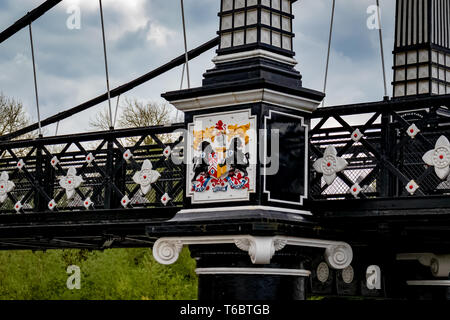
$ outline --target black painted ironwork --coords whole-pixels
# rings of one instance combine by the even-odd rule
[[[372,199],[395,199],[397,203],[391,207],[398,209],[406,208],[404,201],[408,201],[412,198],[424,198],[435,197],[435,201],[429,200],[427,204],[436,206],[436,201],[450,195],[450,181],[438,178],[433,168],[425,164],[422,158],[427,151],[434,149],[436,141],[442,136],[450,137],[449,96],[438,99],[425,98],[399,102],[386,101],[377,103],[325,108],[317,110],[313,116],[312,129],[310,133],[310,146],[311,162],[322,157],[324,149],[328,146],[334,146],[340,156],[348,162],[347,168],[341,172],[332,184],[328,185],[323,181],[322,176],[310,168],[310,195],[312,200],[319,203],[324,200],[347,200],[348,208],[352,206],[351,200],[358,201],[351,193],[351,188],[358,183],[362,189],[358,197],[367,201],[365,206],[359,208],[353,204],[354,209],[365,210]],[[411,196],[406,187],[412,179],[419,185],[418,190]],[[421,131],[413,138],[406,133],[414,123]],[[356,129],[360,130],[364,136],[356,142],[351,138]],[[374,203],[372,210],[381,209],[378,203]],[[332,203],[327,202],[328,206],[336,210]]]
[[[44,14],[62,1],[63,0],[47,0],[39,6],[29,12],[6,29],[0,33],[0,44],[30,24],[34,21],[38,19]]]
[[[450,191],[450,181],[439,179],[432,168],[427,166],[422,159],[423,155],[434,147],[440,135],[450,137],[450,114],[448,97],[414,99],[408,102],[388,101],[357,105],[331,107],[319,109],[314,113],[310,133],[310,154],[309,199],[314,212],[319,214],[326,210],[324,206],[332,207],[334,212],[345,203],[348,208],[356,201],[366,201],[362,211],[381,210],[378,201],[371,205],[373,200],[395,201],[392,207],[396,209],[409,209],[411,199],[435,199],[427,202],[435,207],[437,202],[447,202]],[[162,154],[167,145],[172,148],[180,142],[181,134],[173,132],[184,127],[183,123],[167,126],[129,129],[56,137],[40,138],[32,140],[4,141],[0,143],[0,171],[8,172],[10,179],[16,186],[0,208],[1,214],[16,214],[14,206],[19,200],[23,206],[22,213],[52,212],[47,205],[54,198],[57,211],[85,210],[82,201],[89,197],[94,203],[93,210],[117,209],[123,210],[119,200],[127,194],[131,202],[130,208],[162,208],[160,197],[167,191],[172,199],[167,206],[181,207],[185,184],[185,177],[182,163],[176,164]],[[331,145],[335,146],[339,156],[347,160],[349,164],[331,185],[327,185],[320,174],[313,169],[312,163],[323,155],[324,148]],[[144,159],[150,159],[154,169],[162,175],[151,192],[145,197],[139,196],[139,187],[132,179],[133,174],[140,169]],[[84,180],[73,199],[68,200],[58,181],[72,165]],[[418,184],[420,188],[411,196],[406,187],[412,179]],[[413,139],[407,134],[407,130],[413,123],[421,130]],[[354,184],[359,184],[362,190],[357,199],[350,192]],[[351,136],[357,128],[362,132],[362,139],[355,143]],[[126,162],[122,154],[129,149],[135,156]],[[86,157],[91,152],[95,158],[90,166],[86,161]],[[55,156],[61,162],[53,168],[50,160]],[[26,165],[21,171],[17,167],[17,163],[21,158]],[[329,201],[342,203],[336,206]]]
[[[183,198],[184,169],[181,161],[176,163],[172,160],[182,149],[179,145],[183,137],[177,130],[185,127],[182,123],[169,126],[164,126],[130,129],[35,139],[31,140],[9,141],[0,143],[0,171],[8,173],[10,179],[16,186],[8,195],[8,199],[0,205],[0,215],[22,213],[49,213],[85,210],[84,202],[88,197],[94,202],[89,210],[124,209],[120,201],[126,195],[130,200],[129,208],[156,208],[181,206]],[[147,195],[141,195],[139,191],[140,187],[132,178],[135,173],[140,170],[144,160],[150,160],[154,169],[161,175]],[[65,190],[59,183],[60,179],[67,175],[69,167],[74,167],[83,181],[72,198],[68,199]],[[160,201],[164,193],[169,193],[171,200],[165,205]],[[172,151],[172,157],[167,157],[162,153],[168,146]],[[123,155],[130,151],[133,155],[128,161]],[[56,202],[54,209],[49,207],[49,203],[52,199]],[[18,212],[14,206],[19,202],[23,207]],[[24,165],[19,169],[17,163],[22,160]],[[92,156],[94,159],[91,163],[88,158]]]

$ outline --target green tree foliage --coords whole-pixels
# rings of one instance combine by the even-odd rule
[[[45,252],[19,251],[0,251],[0,300],[16,299],[21,300],[38,300],[80,299],[84,300],[149,299],[161,300],[184,299],[197,299],[197,277],[195,273],[195,261],[191,258],[188,249],[183,250],[177,263],[170,266],[164,266],[157,263],[152,256],[150,249],[138,249],[111,249],[103,251],[69,250],[49,250]],[[151,104],[144,104],[133,100],[126,100],[123,112],[118,122],[120,127],[134,127],[166,124],[170,122],[169,105]],[[9,133],[31,124],[21,103],[13,99],[9,99],[0,93],[0,136]],[[77,265],[81,270],[81,289],[68,290],[66,284],[69,275],[66,271],[69,265]],[[108,122],[104,111],[94,122],[93,127],[100,129],[108,129]]]
[[[69,250],[49,250],[45,252],[17,251],[6,251],[0,252],[0,299],[5,300],[13,299],[26,300],[137,300],[143,299],[156,300],[166,300],[197,299],[197,277],[195,273],[195,261],[191,259],[188,249],[183,250],[177,263],[169,266],[164,266],[157,263],[152,256],[150,249],[110,249],[103,251]],[[69,290],[66,285],[67,280],[70,275],[65,272],[70,265],[77,265],[81,270],[81,289]]]

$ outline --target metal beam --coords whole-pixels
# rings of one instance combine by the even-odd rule
[[[110,93],[111,98],[118,96],[162,74],[172,69],[185,63],[185,54],[183,54],[165,64],[131,81],[113,89]],[[41,122],[42,127],[49,125],[67,118],[101,103],[108,99],[108,94],[105,93],[90,100],[68,110],[61,112],[42,121]],[[219,44],[219,37],[217,37],[188,52],[188,59],[190,60],[213,48]],[[10,140],[35,130],[39,128],[38,123],[34,123],[34,124],[9,134],[0,137],[0,141]]]
[[[29,12],[9,27],[0,33],[0,44],[28,25],[39,18],[44,14],[62,1],[63,0],[48,0],[36,8]]]
[[[312,113],[314,119],[328,116],[335,114],[339,114],[341,116],[363,113],[391,111],[410,111],[445,105],[446,106],[450,105],[450,94],[445,95],[439,95],[435,96],[419,97],[400,99],[386,100],[374,102],[369,102],[344,105],[331,106],[318,109]]]

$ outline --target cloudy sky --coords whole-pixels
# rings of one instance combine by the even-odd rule
[[[106,91],[105,76],[98,0],[64,0],[33,24],[33,32],[42,119],[83,102]],[[183,46],[180,0],[103,0],[110,75],[111,89],[143,74],[183,53]],[[331,105],[381,100],[383,95],[382,74],[377,30],[369,30],[366,23],[369,16],[367,9],[376,0],[337,0],[326,104]],[[303,86],[322,91],[324,77],[331,5],[331,0],[298,0],[294,6],[294,31],[296,35],[294,42],[298,64],[297,69],[303,74]],[[33,77],[28,29],[27,27],[0,45],[0,92],[22,101],[32,119],[37,120],[34,96]],[[215,37],[219,22],[217,15],[220,0],[184,0],[185,6],[189,49],[197,46]],[[181,77],[181,66],[127,93],[127,97],[144,101],[161,101],[160,93],[179,89]],[[394,27],[394,0],[381,0],[383,33],[389,93],[390,89]],[[44,2],[43,0],[0,0],[0,31],[4,29],[26,13]],[[77,132],[89,129],[88,120],[105,107],[105,103],[61,122],[59,134]],[[200,86],[204,70],[212,67],[211,59],[215,56],[215,50],[210,50],[190,63],[192,86]],[[66,10],[79,6],[81,15],[80,29],[69,29],[66,24],[71,15]],[[47,133],[54,133],[55,125],[48,126]]]

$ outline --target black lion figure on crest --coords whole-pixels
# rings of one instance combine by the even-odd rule
[[[194,176],[192,180],[191,179],[192,182],[196,181],[198,177],[202,174],[209,175],[208,173],[208,169],[209,165],[208,163],[209,155],[213,153],[213,149],[210,143],[205,141],[204,140],[201,144],[201,152],[202,150],[201,156],[194,157],[193,161],[194,163],[193,172],[194,170]]]
[[[234,137],[231,142],[227,151],[227,156],[225,164],[219,166],[230,165],[230,175],[233,175],[236,170],[238,170],[244,173],[244,177],[248,176],[247,168],[249,167],[249,153],[243,153],[243,144],[240,138]]]

